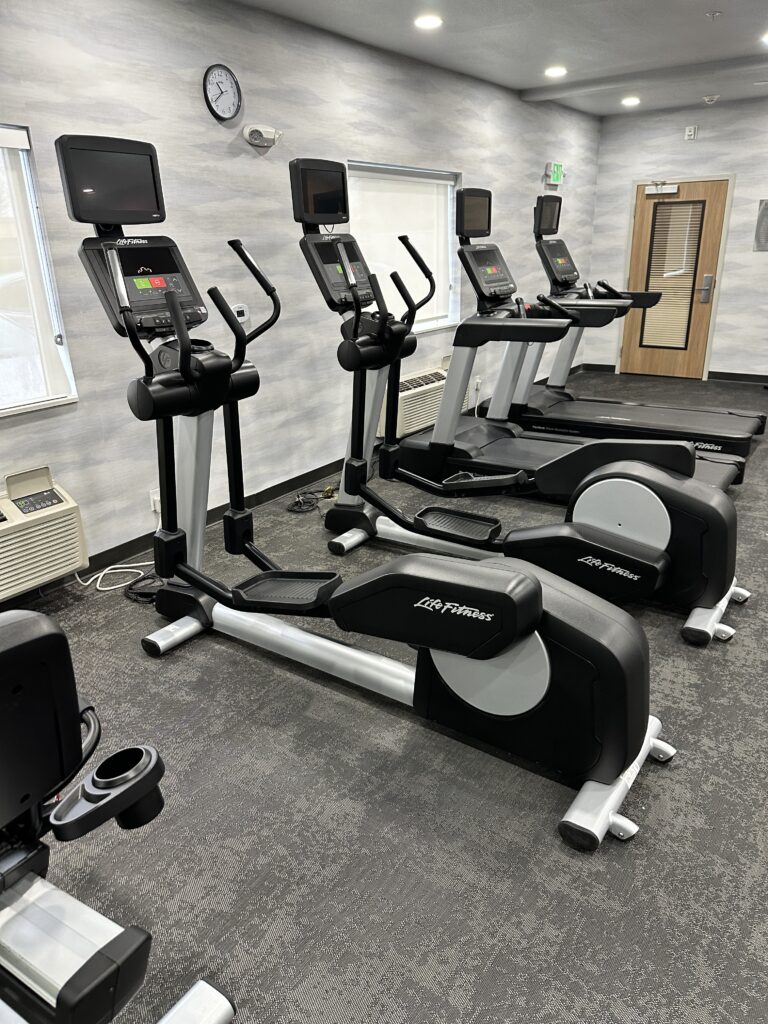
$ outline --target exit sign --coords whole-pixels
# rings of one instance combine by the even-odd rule
[[[563,184],[565,173],[563,163],[554,161],[547,163],[545,170],[545,177],[547,184],[557,186]]]

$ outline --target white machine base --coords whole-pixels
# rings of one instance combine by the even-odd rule
[[[706,646],[713,638],[724,642],[730,640],[735,634],[735,628],[721,621],[731,601],[741,604],[747,601],[751,595],[749,591],[737,585],[737,580],[734,578],[731,588],[713,608],[697,608],[691,611],[681,631],[682,636],[691,644],[699,646]]]
[[[564,838],[575,832],[584,837],[584,848],[593,850],[597,848],[608,832],[620,840],[628,840],[638,832],[638,826],[619,812],[621,807],[643,764],[649,756],[660,762],[669,761],[676,752],[674,747],[659,739],[662,727],[659,719],[649,715],[648,727],[642,748],[634,762],[615,780],[609,784],[588,781],[582,787],[560,823],[560,831]]]

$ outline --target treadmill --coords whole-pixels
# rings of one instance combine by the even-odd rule
[[[626,402],[595,397],[574,397],[566,388],[584,327],[575,326],[561,344],[546,385],[534,386],[530,377],[528,393],[516,395],[516,405],[509,410],[510,418],[532,431],[556,431],[590,437],[663,438],[689,441],[712,461],[717,454],[748,456],[755,435],[764,434],[766,415],[759,412],[706,407],[681,408],[663,405]],[[534,215],[536,248],[550,282],[552,298],[567,305],[584,297],[630,299],[629,308],[646,310],[656,305],[662,297],[662,292],[620,291],[601,279],[594,290],[586,283],[578,284],[580,276],[565,242],[559,238],[547,238],[558,234],[562,199],[549,193],[538,197]],[[626,316],[626,309],[618,315]]]
[[[458,328],[435,426],[401,438],[398,447],[398,476],[432,493],[460,495],[471,493],[535,493],[554,500],[567,500],[586,474],[609,463],[626,459],[646,462],[683,475],[702,477],[692,445],[667,441],[648,442],[637,439],[594,440],[555,432],[532,432],[508,421],[507,412],[519,391],[521,371],[529,372],[530,354],[562,339],[573,326],[601,327],[613,320],[619,307],[630,305],[630,299],[610,299],[577,303],[578,311],[541,295],[539,304],[526,305],[522,299],[513,300],[516,285],[497,245],[490,243],[471,244],[471,239],[490,235],[491,194],[488,190],[463,188],[457,191],[456,229],[461,241],[460,258],[478,293],[478,311]],[[486,417],[460,413],[479,347],[490,342],[507,343],[499,383]],[[739,466],[727,465],[704,481],[725,489],[739,478]],[[360,262],[361,278],[366,270],[357,251],[349,256]],[[329,247],[328,260],[335,264],[338,259]]]

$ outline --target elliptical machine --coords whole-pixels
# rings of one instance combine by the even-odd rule
[[[173,240],[166,237],[124,237],[119,217],[126,212],[119,200],[129,183],[133,202],[129,222],[145,224],[164,219],[157,155],[151,146],[127,140],[69,136],[58,139],[57,147],[70,217],[96,226],[98,237],[84,240],[80,256],[116,331],[126,337],[142,359],[145,373],[129,387],[128,402],[137,419],[156,422],[162,515],[155,541],[156,570],[167,582],[158,595],[157,610],[172,622],[143,640],[145,651],[158,657],[205,630],[214,629],[398,701],[429,720],[555,772],[579,790],[558,828],[563,839],[577,849],[595,850],[607,833],[626,840],[638,830],[619,810],[646,757],[666,762],[675,750],[659,739],[661,723],[649,713],[649,661],[647,641],[640,627],[622,611],[549,573],[517,560],[471,562],[434,555],[405,555],[344,584],[337,574],[283,571],[253,542],[253,518],[244,501],[238,401],[258,391],[259,374],[246,357],[247,345],[276,321],[280,308],[274,288],[238,240],[229,243],[274,306],[270,319],[247,335],[217,288],[207,291],[236,338],[233,358],[188,333],[206,320],[207,310]],[[244,556],[260,572],[231,588],[203,573],[202,560],[214,412],[223,409],[231,506],[223,521],[226,552]],[[280,621],[275,613],[328,618],[342,629],[410,644],[418,650],[416,668],[342,644]],[[340,180],[319,174],[304,182],[317,222],[336,204]],[[368,469],[360,459],[346,471],[365,479]],[[175,462],[174,418],[178,419],[180,461]],[[109,174],[103,174],[102,154],[110,153]],[[364,358],[376,360],[375,342]],[[143,343],[156,341],[151,356]]]
[[[114,818],[121,829],[137,829],[153,821],[164,805],[159,785],[164,773],[163,761],[152,746],[134,746],[111,755],[65,795],[60,796],[95,753],[102,730],[94,706],[78,696],[67,640],[60,628],[46,616],[26,610],[0,613],[0,1020],[20,1018],[33,1024],[108,1024],[143,984],[151,945],[151,934],[138,927],[123,928],[46,881],[51,849],[45,840],[48,834],[63,842],[75,841]]]
[[[338,534],[328,545],[333,554],[343,554],[376,537],[408,547],[474,559],[497,555],[522,559],[567,579],[611,601],[662,602],[682,608],[689,614],[680,633],[690,644],[705,645],[714,637],[728,641],[736,630],[721,621],[730,601],[745,602],[750,593],[737,585],[735,573],[737,523],[735,507],[727,495],[688,476],[636,461],[618,461],[592,470],[574,483],[564,522],[503,532],[499,519],[431,505],[410,517],[387,501],[371,485],[360,466],[370,467],[386,387],[386,435],[378,456],[381,477],[415,483],[411,473],[400,470],[401,449],[396,436],[401,361],[415,351],[417,341],[412,331],[417,310],[430,300],[435,285],[429,269],[406,235],[399,238],[428,282],[428,293],[416,304],[398,274],[391,275],[407,309],[399,321],[387,309],[375,276],[370,273],[357,240],[349,233],[328,238],[309,231],[299,244],[327,305],[344,316],[338,362],[353,374],[354,392],[351,437],[338,501],[326,516],[326,528]],[[521,343],[531,320],[524,300],[517,299],[514,318],[485,310],[459,324],[453,350],[460,352],[481,339],[496,338],[509,329]],[[292,162],[294,213],[306,229],[305,177],[313,172],[315,161]],[[547,300],[531,338],[540,337],[549,313],[558,314],[557,303]],[[495,253],[486,264],[505,274],[504,264]],[[334,173],[346,181],[344,164],[336,164]],[[375,314],[362,312],[372,302],[378,307]]]

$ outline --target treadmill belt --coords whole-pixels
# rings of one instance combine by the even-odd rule
[[[551,418],[565,421],[588,422],[640,429],[681,431],[737,438],[756,433],[760,427],[760,420],[719,413],[708,413],[677,408],[671,409],[659,406],[627,405],[607,402],[574,400],[560,402],[549,410]]]

